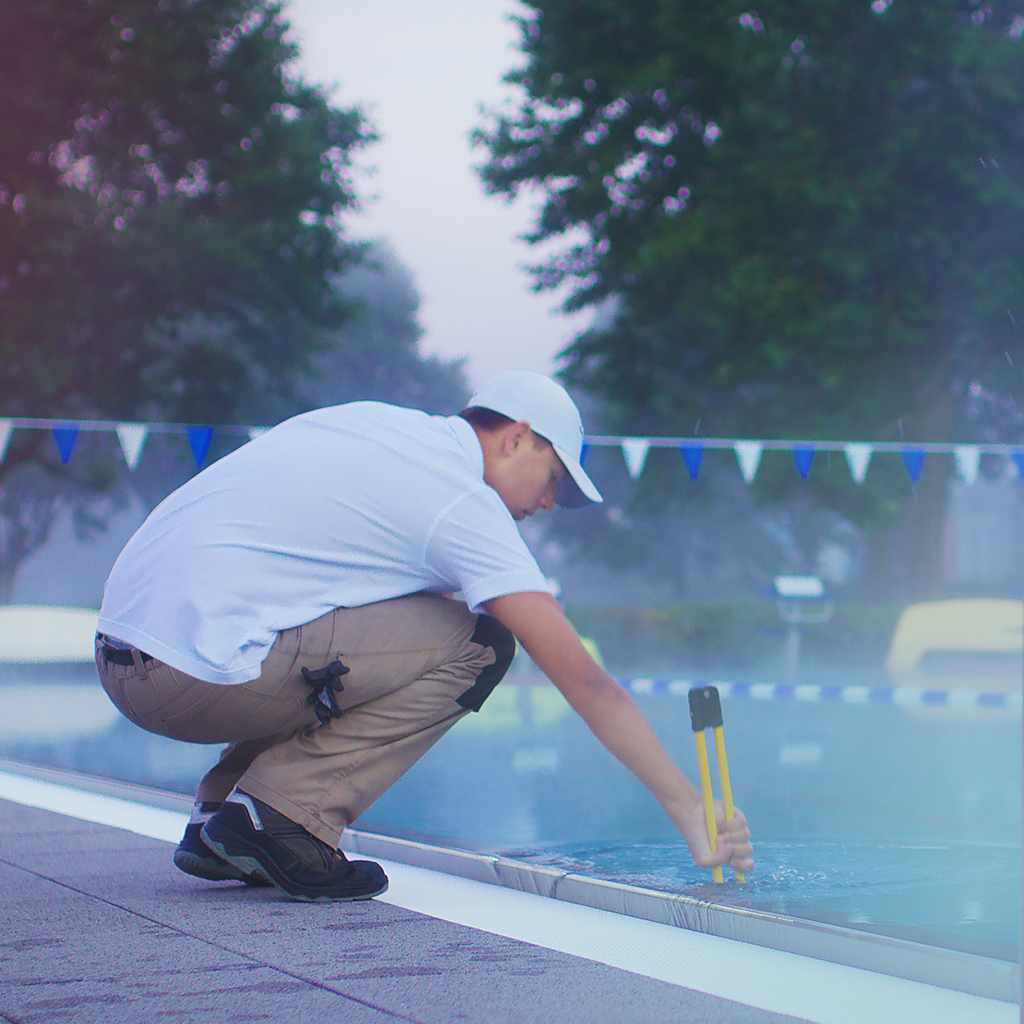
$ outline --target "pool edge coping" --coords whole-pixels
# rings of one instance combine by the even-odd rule
[[[474,853],[349,829],[341,844],[345,852],[376,857],[619,914],[728,939],[745,942],[894,977],[1012,1003],[1020,1002],[1020,966],[1011,962],[818,921],[747,908],[734,907],[681,894],[665,893],[546,867],[535,866],[498,855]]]

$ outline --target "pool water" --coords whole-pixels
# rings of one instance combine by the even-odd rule
[[[894,706],[825,704],[723,697],[724,731],[734,797],[752,826],[757,866],[745,884],[712,885],[710,873],[696,868],[665,815],[644,788],[601,747],[552,686],[508,682],[499,687],[478,715],[467,716],[355,824],[358,828],[476,851],[493,852],[632,884],[848,925],[1013,960],[1019,946],[1021,835],[1021,712],[929,710]],[[78,676],[58,682],[0,679],[0,755],[189,793],[218,753],[216,748],[178,743],[146,734],[118,716],[97,684]],[[655,693],[635,697],[672,755],[693,780],[699,775],[685,694]],[[708,743],[715,789],[719,790],[713,743]]]

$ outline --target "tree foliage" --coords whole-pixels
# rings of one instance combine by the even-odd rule
[[[531,241],[564,240],[555,255],[534,268],[538,287],[569,287],[568,308],[595,308],[595,322],[565,352],[567,378],[608,401],[614,426],[635,433],[690,433],[698,419],[711,434],[770,436],[984,440],[961,410],[972,382],[1000,394],[1020,395],[1020,322],[1024,321],[1024,6],[1017,0],[980,4],[967,0],[770,0],[753,10],[718,0],[531,0],[521,24],[524,65],[507,79],[522,88],[523,102],[476,135],[491,151],[482,173],[490,189],[507,196],[536,187],[544,196]],[[1019,434],[1019,409],[1000,423]]]
[[[1015,441],[1024,436],[1021,395],[1024,307],[1024,5],[1018,0],[856,0],[769,0],[753,8],[717,0],[530,0],[520,24],[524,64],[506,79],[522,89],[518,107],[496,114],[476,139],[490,150],[482,175],[492,191],[510,197],[525,189],[539,191],[542,203],[530,239],[554,253],[534,268],[537,288],[566,288],[568,309],[593,309],[593,323],[564,352],[566,379],[603,399],[608,427],[622,433],[876,440]],[[940,542],[948,467],[931,458],[916,489],[872,469],[865,486],[815,471],[807,488],[792,472],[760,472],[755,491],[769,517],[799,488],[860,527],[870,544],[866,563],[876,592],[902,577],[906,596],[936,594],[941,582]],[[680,501],[678,472],[671,483],[645,480],[629,501],[654,513]],[[812,571],[814,543],[807,541],[803,570]]]
[[[341,240],[339,218],[355,201],[347,167],[353,150],[371,137],[359,111],[332,109],[322,92],[288,74],[296,49],[287,42],[279,5],[266,0],[40,0],[0,7],[0,97],[6,116],[0,143],[0,410],[4,415],[156,417],[222,421],[253,414],[263,395],[286,389],[320,328],[339,325],[346,312],[331,282],[356,253]]]

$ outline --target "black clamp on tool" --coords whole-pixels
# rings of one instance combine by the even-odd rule
[[[344,710],[338,706],[335,694],[344,690],[340,678],[351,670],[342,664],[340,660],[336,660],[324,668],[312,671],[305,667],[301,668],[302,677],[307,685],[311,687],[313,692],[307,697],[307,703],[313,707],[320,724],[326,724],[332,719],[340,718]]]
[[[688,696],[691,725],[694,732],[702,731],[707,728],[722,727],[723,719],[719,692],[715,686],[705,686],[690,689]]]

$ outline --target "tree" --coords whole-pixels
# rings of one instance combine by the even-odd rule
[[[698,420],[710,434],[877,440],[982,440],[964,404],[973,383],[999,395],[1020,395],[1022,358],[1019,330],[1024,293],[1023,6],[1019,3],[774,0],[753,10],[709,0],[534,0],[521,23],[525,66],[507,77],[525,93],[520,108],[497,118],[476,137],[491,150],[483,176],[490,189],[510,197],[525,187],[540,188],[544,199],[530,241],[573,240],[534,270],[539,288],[569,287],[568,309],[597,309],[596,322],[565,351],[565,377],[606,400],[612,428],[637,433],[689,434]],[[928,469],[918,493],[915,570],[925,588],[934,587],[934,545],[945,489],[945,476]],[[860,493],[860,522],[877,524],[882,505]],[[997,427],[1021,437],[1018,411]]]
[[[359,112],[332,110],[321,92],[288,76],[288,62],[295,56],[277,5],[265,0],[99,0],[73,6],[53,0],[5,6],[0,16],[4,71],[0,80],[7,127],[0,142],[0,271],[0,400],[7,415],[136,415],[159,412],[232,414],[261,390],[281,388],[300,367],[316,328],[338,325],[345,314],[330,281],[356,254],[340,239],[339,218],[355,202],[347,170],[352,151],[370,138]]]
[[[333,109],[321,91],[296,79],[288,70],[297,50],[288,42],[279,4],[264,0],[38,0],[0,6],[0,97],[6,120],[0,140],[0,416],[165,419],[205,422],[252,422],[289,399],[327,329],[337,329],[351,312],[333,282],[360,254],[341,234],[341,218],[355,203],[349,160],[373,136],[358,110]],[[59,468],[50,441],[39,432],[20,432],[0,466],[1,507],[19,478],[60,471],[63,495],[94,493],[110,480]],[[40,531],[0,527],[0,588]]]

